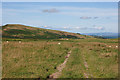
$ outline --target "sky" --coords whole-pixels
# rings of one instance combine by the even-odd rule
[[[0,0],[3,2],[119,2],[119,0]]]
[[[116,2],[3,2],[2,5],[2,25],[9,24],[19,24],[28,25],[32,26],[37,27],[48,29],[58,30],[70,32],[79,33],[91,33],[108,32],[112,32],[117,33],[118,31],[118,3]]]

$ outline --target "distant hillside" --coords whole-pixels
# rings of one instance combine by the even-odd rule
[[[17,24],[8,24],[4,26],[2,26],[2,37],[5,38],[11,38],[26,39],[56,39],[65,38],[80,39],[89,38],[90,36],[81,35],[76,33],[71,33],[62,31],[52,30],[40,28],[33,27]]]
[[[120,37],[119,35],[118,37],[118,33],[106,32],[102,33],[84,33],[84,35],[86,35],[98,37],[111,39],[112,38],[116,38]]]

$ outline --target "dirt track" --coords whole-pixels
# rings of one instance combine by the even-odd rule
[[[66,57],[66,58],[62,64],[57,67],[58,72],[56,72],[50,75],[48,80],[53,80],[51,79],[58,78],[61,74],[61,73],[67,62],[69,57],[70,57],[71,51],[69,51]]]

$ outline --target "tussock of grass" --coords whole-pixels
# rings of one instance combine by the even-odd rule
[[[2,48],[3,48],[2,52],[3,52],[2,56],[3,62],[3,78],[45,78],[49,75],[56,72],[56,67],[65,61],[65,57],[70,50],[72,50],[71,56],[69,58],[65,68],[63,69],[62,74],[61,76],[60,74],[60,78],[85,78],[85,77],[84,73],[88,74],[88,73],[93,75],[93,78],[116,78],[118,73],[118,48],[114,47],[119,44],[117,44],[117,40],[111,40],[98,39],[92,38],[94,39],[74,39],[64,40],[58,39],[54,40],[36,40],[38,41],[30,40],[19,39],[13,40],[10,39],[7,43],[7,41],[3,41]],[[87,62],[88,66],[88,71],[86,68],[84,63]],[[18,42],[21,41],[21,43]],[[62,44],[57,44],[60,43]]]
[[[39,78],[37,77],[42,76],[42,78],[46,78],[46,77],[57,70],[54,68],[64,61],[65,57],[65,56],[70,49],[71,48],[71,44],[67,43],[61,43],[61,45],[58,45],[57,42],[51,42],[41,41],[25,42],[19,43],[16,41],[9,41],[9,43],[3,42],[3,77],[8,78],[22,78],[20,77],[29,78]]]
[[[108,45],[114,45],[110,48],[104,44],[106,44],[106,42],[104,43],[88,42],[84,41],[87,43],[82,42],[78,44],[76,44],[76,48],[73,50],[70,58],[65,68],[62,73],[61,78],[85,78],[85,77],[84,73],[89,74],[89,78],[117,78],[118,76],[118,49],[114,46],[118,44],[114,44],[112,43]],[[83,60],[84,57],[86,62],[87,62],[88,66],[88,70],[86,70],[84,62],[84,58]]]

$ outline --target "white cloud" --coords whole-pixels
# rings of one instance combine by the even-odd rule
[[[115,20],[117,20],[116,18],[118,15],[118,9],[114,8],[105,8],[107,9],[101,8],[94,8],[82,7],[84,8],[79,7],[75,7],[61,6],[63,7],[54,6],[38,5],[31,5],[31,7],[26,5],[27,6],[23,5],[22,7],[24,8],[15,9],[14,7],[14,9],[12,8],[3,7],[3,13],[6,13],[2,15],[9,17],[13,16],[12,17],[12,18],[17,17],[15,16],[20,17],[22,17],[18,15],[24,15],[24,13],[31,13],[34,14],[30,16],[30,17],[34,17],[38,18],[35,16],[39,16],[40,14],[41,17],[41,14],[45,14],[41,11],[47,9],[49,10],[54,8],[60,11],[61,12],[54,14],[57,15],[63,15],[67,16],[67,15],[71,16],[75,16],[75,19],[77,16],[79,20],[80,17],[90,17],[94,18],[95,17],[100,17],[98,18],[104,17],[105,20],[106,17],[110,17],[110,19],[114,21]],[[117,27],[113,24],[112,23],[113,23],[112,21],[111,25],[110,24],[106,25],[105,24],[101,25],[103,23],[96,23],[99,24],[100,27],[93,26],[95,27],[89,27],[85,25],[87,27],[82,26],[84,27],[80,27],[78,26],[79,27],[71,26],[69,25],[61,28],[59,29],[74,30],[101,30],[105,28],[106,30],[106,27],[110,27],[112,26],[115,27]],[[46,24],[42,19],[41,21],[37,19],[36,21],[34,20],[22,21],[23,19],[19,21],[16,21],[17,22],[21,22],[21,21],[27,24],[31,24],[32,23],[34,25],[39,25],[43,24],[47,25]],[[21,5],[10,5],[15,7],[16,6],[18,7],[18,6],[20,7]],[[39,15],[34,15],[35,14],[33,13],[38,13]],[[10,22],[14,22],[14,21],[10,21]],[[8,19],[7,17],[6,20]],[[65,23],[68,24],[70,23]],[[6,4],[5,6],[7,6]],[[93,22],[92,24],[94,24]],[[114,20],[113,19],[114,17]],[[101,27],[102,26],[104,27]]]
[[[43,26],[46,27],[48,26]]]
[[[7,14],[14,14],[15,15],[21,13],[41,13],[44,11],[42,10],[47,10],[47,12],[56,12],[60,11],[60,12],[56,14],[64,15],[77,16],[79,17],[84,16],[89,16],[89,18],[92,17],[97,17],[95,16],[100,17],[107,17],[111,16],[109,17],[116,16],[117,18],[118,14],[118,9],[110,8],[105,9],[103,8],[91,8],[83,7],[85,8],[73,7],[69,7],[65,6],[61,7],[51,6],[42,6],[36,7],[32,6],[32,7],[29,8],[31,9],[15,9],[3,8],[3,12]],[[51,9],[55,9],[56,10],[51,10]],[[38,6],[37,4],[36,6]]]
[[[93,27],[93,29],[101,30],[105,29],[102,27]]]
[[[76,16],[93,16],[91,17],[96,16],[100,16],[98,17],[103,16],[117,16],[118,14],[118,9],[108,8],[107,9],[101,8],[85,8],[71,7],[60,7],[57,9],[64,10],[63,13],[61,10],[61,14],[69,15]]]
[[[80,27],[75,27],[76,29],[80,29]]]
[[[69,27],[64,27],[62,28],[67,29]]]
[[[42,10],[42,12],[47,13],[56,13],[60,11],[55,8],[51,8],[53,9],[46,9]]]

